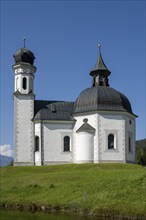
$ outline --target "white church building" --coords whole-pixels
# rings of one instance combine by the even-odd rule
[[[90,73],[91,77],[93,78],[91,88],[86,88],[81,92],[75,101],[68,102],[68,101],[35,100],[34,87],[34,83],[36,68],[34,65],[34,54],[29,50],[24,47],[16,51],[14,55],[15,63],[13,69],[15,78],[14,101],[14,132],[15,138],[14,161],[14,166],[27,166],[25,165],[37,166],[54,164],[77,163],[135,163],[135,118],[137,117],[132,111],[131,105],[127,97],[120,92],[109,86],[108,78],[111,73],[106,66],[102,58],[101,51],[99,45],[99,53],[97,61]]]

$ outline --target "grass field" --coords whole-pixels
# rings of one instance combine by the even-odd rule
[[[9,167],[1,168],[1,204],[21,204],[26,205],[34,203],[39,206],[42,205],[46,206],[49,205],[56,207],[70,208],[76,212],[83,212],[84,210],[91,215],[98,215],[104,213],[108,213],[112,215],[133,216],[146,216],[146,168],[137,165],[123,164],[71,164],[67,165],[59,165],[36,167]]]

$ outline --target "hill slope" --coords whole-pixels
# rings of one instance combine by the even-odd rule
[[[47,207],[51,206],[56,208],[61,211],[69,209],[77,213],[84,213],[85,210],[87,214],[94,215],[101,215],[107,213],[110,215],[135,216],[144,216],[145,212],[145,201],[146,197],[145,184],[145,179],[146,175],[145,168],[137,165],[123,164],[72,164],[68,165],[61,165],[37,167],[11,167],[1,168],[1,206],[5,206],[5,204],[11,204],[13,207],[16,204],[22,205],[26,207],[33,203],[37,208],[42,206]]]

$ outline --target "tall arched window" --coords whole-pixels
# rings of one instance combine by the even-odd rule
[[[69,136],[65,136],[64,139],[64,151],[70,151],[70,137]]]
[[[26,90],[27,86],[27,78],[25,77],[23,77],[23,89]]]
[[[131,146],[131,137],[129,137],[128,142],[128,147],[130,153],[132,151]]]
[[[115,148],[114,143],[114,135],[113,134],[109,134],[108,137],[108,149],[111,150],[109,149],[114,149]]]
[[[35,138],[35,151],[39,151],[39,137],[37,135]]]

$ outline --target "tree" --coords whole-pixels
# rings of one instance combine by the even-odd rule
[[[142,166],[146,166],[146,139],[142,139],[144,140],[140,140],[136,141],[136,163],[142,165]]]

